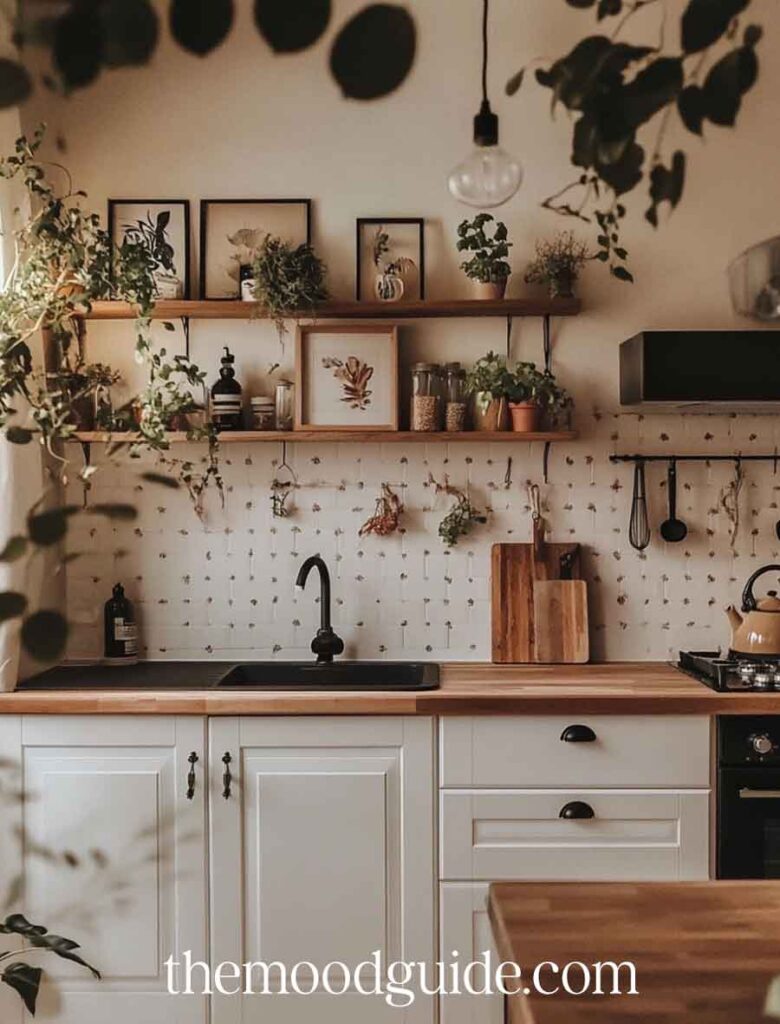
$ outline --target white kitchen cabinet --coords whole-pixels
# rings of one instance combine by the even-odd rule
[[[210,723],[211,769],[211,962],[282,962],[289,968],[306,961],[320,971],[325,964],[339,960],[354,967],[379,949],[384,961],[434,961],[435,901],[433,809],[434,787],[433,722],[426,718],[241,718],[212,719]],[[384,1024],[430,1024],[434,1017],[433,999],[418,996],[409,1010],[392,1009],[380,998],[349,992],[344,995],[213,996],[212,1024],[246,1024],[262,1019],[265,1024]],[[224,785],[224,755],[229,754],[232,779],[227,797]],[[300,970],[301,985],[311,984],[311,970]]]
[[[490,952],[494,969],[501,962],[493,938],[487,910],[488,882],[464,883],[442,883],[440,890],[440,947],[442,960],[453,962],[457,953],[460,964],[479,961],[485,952]],[[442,996],[440,1002],[440,1024],[503,1024],[503,997],[499,994],[485,995],[463,993]],[[474,989],[482,988],[477,978]]]
[[[10,909],[23,911],[29,919],[80,943],[84,957],[104,974],[99,982],[81,968],[44,953],[30,955],[48,977],[41,990],[36,1021],[73,1024],[206,1024],[208,1011],[207,998],[168,995],[163,961],[188,949],[198,959],[207,959],[207,875],[205,862],[206,752],[204,719],[192,717],[96,716],[0,716],[0,761],[5,793],[22,792],[25,799],[2,806],[0,885],[4,894],[13,886],[19,895]],[[0,1019],[6,1024],[27,1019],[17,995],[0,985]],[[195,752],[195,791],[190,801],[186,793],[190,754]],[[22,858],[18,837],[23,835],[25,854]]]

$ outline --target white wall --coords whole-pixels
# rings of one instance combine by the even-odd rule
[[[140,502],[142,535],[117,535],[107,526],[88,539],[89,554],[69,568],[75,654],[100,653],[100,606],[119,576],[143,605],[150,655],[277,651],[282,658],[304,653],[315,619],[312,594],[296,600],[291,583],[300,557],[318,550],[337,567],[338,624],[356,654],[487,658],[489,546],[494,540],[528,538],[525,480],[540,479],[541,450],[515,449],[512,488],[502,489],[508,450],[472,445],[395,447],[301,446],[291,453],[302,482],[294,519],[272,522],[268,489],[278,452],[262,447],[225,450],[230,491],[227,515],[212,507],[206,533],[178,496],[136,490],[127,471],[99,476],[94,494],[126,492]],[[467,294],[452,239],[464,211],[446,193],[446,174],[468,149],[470,122],[478,104],[477,0],[411,0],[419,31],[419,57],[412,75],[397,94],[368,106],[342,100],[327,70],[328,46],[337,28],[361,2],[336,0],[333,24],[326,39],[306,54],[275,58],[252,28],[249,2],[240,4],[240,22],[225,45],[204,60],[185,55],[165,38],[150,70],[114,72],[65,103],[42,97],[24,110],[28,127],[43,116],[67,140],[67,164],[98,210],[109,196],[247,197],[312,196],[315,245],[328,262],[334,296],[353,296],[355,216],[406,215],[426,216],[430,297]],[[778,16],[772,0],[753,0],[752,19],[765,25],[759,82],[746,101],[736,133],[709,127],[704,144],[674,128],[668,146],[684,141],[689,153],[689,178],[682,206],[658,233],[644,223],[645,195],[632,197],[624,241],[638,282],[632,287],[611,281],[599,265],[587,268],[582,284],[584,315],[555,326],[555,367],[577,398],[580,442],[554,450],[547,498],[553,539],[577,539],[588,546],[595,648],[598,657],[663,658],[678,647],[727,643],[722,606],[736,597],[750,569],[775,557],[775,481],[768,467],[750,470],[736,555],[729,548],[723,516],[713,511],[729,469],[684,471],[682,513],[690,517],[691,543],[667,548],[657,539],[642,559],[627,546],[630,468],[612,468],[606,456],[617,447],[668,450],[674,445],[722,452],[775,445],[776,419],[616,418],[618,343],[641,328],[739,326],[730,310],[724,274],[728,261],[746,245],[780,230],[777,215]],[[557,55],[593,26],[592,14],[574,11],[561,0],[493,0],[492,89],[506,147],[522,157],[527,173],[522,192],[501,212],[515,241],[513,293],[522,293],[522,270],[536,238],[567,225],[540,208],[540,199],[572,178],[566,113],[549,118],[549,94],[529,81],[514,100],[502,96],[505,79],[534,55]],[[193,356],[215,373],[222,342],[237,351],[239,376],[249,391],[263,390],[265,369],[280,353],[270,324],[194,323]],[[425,322],[404,329],[404,363],[423,355],[467,362],[505,341],[501,321]],[[491,524],[445,555],[434,530],[444,509],[429,512],[428,470],[472,486],[474,501],[493,507]],[[381,480],[406,484],[407,531],[404,537],[356,542]],[[110,324],[90,331],[90,353],[132,373],[130,327]],[[530,320],[515,327],[513,355],[540,359],[541,326]],[[656,18],[649,8],[631,30],[646,39]],[[660,503],[659,470],[650,481]]]

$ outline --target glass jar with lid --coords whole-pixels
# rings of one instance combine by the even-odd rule
[[[411,366],[411,404],[410,425],[411,431],[435,432],[441,429],[442,390],[441,369],[437,363],[420,362]]]
[[[291,380],[281,379],[276,383],[275,394],[275,425],[277,431],[292,431],[294,424],[294,384]]]
[[[451,362],[444,365],[444,410],[445,430],[449,432],[460,432],[466,430],[466,413],[467,409],[466,386],[466,372],[459,362]]]

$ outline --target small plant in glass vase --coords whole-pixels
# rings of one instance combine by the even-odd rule
[[[512,375],[508,369],[505,358],[491,351],[476,362],[466,375],[465,393],[473,398],[473,416],[475,429],[479,431],[504,431],[508,429],[509,417],[507,401],[513,384]]]
[[[481,299],[502,299],[505,295],[508,279],[511,274],[511,267],[508,261],[509,250],[513,245],[508,239],[508,231],[506,225],[487,213],[480,213],[472,221],[464,220],[459,226],[457,248],[459,252],[473,253],[472,257],[461,264],[461,268],[473,283],[475,297]]]
[[[181,299],[184,294],[184,286],[182,277],[177,270],[175,263],[175,251],[168,238],[168,228],[171,216],[170,210],[163,210],[154,218],[149,211],[145,218],[137,220],[133,223],[123,225],[126,241],[144,246],[150,256],[152,273],[156,296],[162,299]]]
[[[551,298],[572,298],[574,294],[574,286],[585,263],[592,258],[585,243],[578,240],[570,230],[558,233],[552,240],[537,241],[535,247],[535,256],[527,268],[524,279],[526,283],[546,285]]]
[[[532,433],[542,426],[553,429],[562,425],[562,420],[570,418],[573,402],[567,391],[558,384],[552,371],[539,371],[533,362],[519,362],[510,375],[511,379],[508,389],[508,399],[513,431],[519,433]]]
[[[383,224],[377,228],[373,241],[372,254],[373,263],[377,270],[377,275],[375,283],[375,295],[381,301],[389,302],[400,301],[404,294],[405,288],[404,275],[416,270],[416,262],[409,257],[391,258],[391,239]]]

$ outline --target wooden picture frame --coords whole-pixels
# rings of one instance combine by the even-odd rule
[[[329,324],[298,325],[295,356],[296,380],[294,430],[299,431],[327,431],[364,432],[397,431],[399,422],[398,393],[398,327],[391,324],[371,324],[361,325],[352,323],[347,325]],[[319,389],[315,400],[313,388]]]
[[[403,294],[404,301],[424,301],[426,293],[425,282],[425,218],[409,217],[388,217],[382,218],[372,217],[370,218],[356,218],[356,260],[355,293],[356,301],[377,301],[377,297],[372,293],[368,294],[365,285],[366,273],[364,263],[364,231],[365,227],[404,226],[416,229],[418,248],[416,263],[418,288],[416,295]]]
[[[199,291],[201,299],[213,301],[233,301],[240,297],[240,283],[236,283],[235,294],[216,294],[217,290],[224,291],[226,286],[224,278],[209,260],[209,239],[217,207],[224,207],[227,220],[231,226],[223,232],[226,236],[236,228],[236,213],[239,207],[280,207],[275,213],[284,212],[297,213],[300,223],[287,232],[275,222],[269,224],[267,233],[275,234],[294,244],[311,244],[312,232],[312,200],[307,198],[301,199],[274,198],[260,199],[219,198],[215,199],[200,199],[200,260]],[[265,230],[263,223],[254,224],[247,223],[241,226]],[[214,286],[214,274],[221,283],[220,289]],[[293,207],[299,207],[298,211],[293,211]]]
[[[181,222],[178,228],[179,238],[174,240],[183,244],[183,256],[177,261],[182,285],[182,293],[181,298],[186,300],[191,298],[191,231],[190,202],[186,199],[148,199],[144,198],[116,199],[109,198],[107,204],[107,229],[110,240],[117,246],[121,245],[124,235],[120,238],[117,233],[119,228],[127,227],[121,212],[122,207],[128,208],[127,217],[136,221],[150,217],[155,207],[160,213],[166,208],[170,209],[181,208]],[[174,260],[182,246],[174,244]],[[113,250],[111,256],[111,275],[113,279]]]

